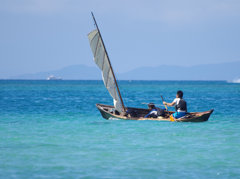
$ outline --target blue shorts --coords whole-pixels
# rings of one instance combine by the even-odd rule
[[[176,118],[177,119],[182,117],[186,115],[186,112],[176,112],[172,114],[174,118]]]

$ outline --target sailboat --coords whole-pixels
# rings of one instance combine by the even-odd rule
[[[113,99],[113,106],[109,105],[101,104],[96,104],[96,106],[100,112],[103,118],[108,119],[113,119],[136,120],[152,120],[165,121],[186,122],[200,122],[207,121],[214,110],[202,112],[197,112],[187,113],[187,115],[183,117],[178,119],[174,119],[171,115],[174,111],[168,111],[164,117],[152,118],[144,118],[150,111],[149,109],[128,107],[125,107],[114,72],[105,46],[104,42],[93,13],[91,13],[93,18],[96,29],[89,33],[88,37],[90,45],[94,58],[95,62],[100,69],[102,73],[102,78],[105,86]]]

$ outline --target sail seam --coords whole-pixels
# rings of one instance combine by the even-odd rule
[[[105,59],[106,53],[104,53],[102,66],[102,72],[103,70]]]
[[[98,45],[100,37],[98,34],[98,39],[97,44],[95,49],[94,58],[96,55],[96,53],[98,49]]]
[[[90,44],[91,48],[93,45],[92,44],[95,38],[98,38],[97,35],[99,34],[96,33],[92,38]],[[95,51],[93,51],[95,55],[96,51]],[[98,43],[98,39],[97,40]],[[96,50],[96,46],[95,49]]]
[[[94,37],[99,33],[96,33],[93,37],[92,39],[96,38]],[[96,29],[96,31],[97,31],[97,30]]]
[[[108,72],[107,75],[108,73],[106,83],[106,87],[108,87],[107,84],[108,86],[108,82],[109,76],[110,68],[108,68]]]

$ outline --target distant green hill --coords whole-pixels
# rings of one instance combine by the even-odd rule
[[[217,64],[198,65],[190,67],[175,66],[171,66],[163,65],[155,67],[145,67],[137,68],[128,72],[116,74],[117,78],[121,80],[231,80],[240,77],[240,61],[236,61],[238,62],[233,62]],[[62,79],[85,80],[97,80],[101,79],[101,75],[100,70],[96,67],[91,67],[83,65],[74,65],[70,66],[57,70],[53,71],[43,72],[32,74],[25,74],[17,76],[11,77],[11,79],[46,79],[48,76],[53,75],[57,77],[61,77]]]

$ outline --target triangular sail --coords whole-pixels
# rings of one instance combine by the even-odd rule
[[[113,99],[114,105],[116,110],[122,113],[124,109],[121,101],[117,91],[117,87],[114,79],[114,75],[112,70],[111,67],[110,61],[109,61],[107,53],[104,47],[103,40],[102,42],[101,36],[98,30],[96,29],[88,34],[88,36],[91,48],[94,56],[94,60],[95,62],[101,70],[102,72],[102,76],[104,83],[105,86],[109,92]]]

